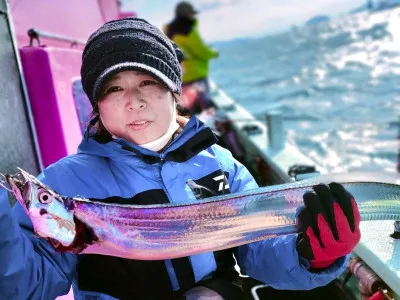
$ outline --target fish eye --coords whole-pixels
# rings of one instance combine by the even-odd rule
[[[43,204],[48,204],[52,202],[52,198],[51,194],[46,191],[41,191],[38,196],[39,202]]]

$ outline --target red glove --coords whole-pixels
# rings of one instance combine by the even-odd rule
[[[300,256],[308,259],[312,268],[325,268],[334,263],[337,259],[350,253],[360,240],[360,232],[359,228],[360,216],[357,205],[352,195],[340,184],[332,182],[328,186],[324,184],[320,184],[313,187],[315,192],[307,192],[303,196],[305,206],[299,211],[297,219],[297,225],[300,233],[297,239],[296,247]]]
[[[385,300],[385,295],[383,291],[379,290],[370,297],[369,296],[368,300]]]

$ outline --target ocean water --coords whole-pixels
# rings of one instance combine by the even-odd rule
[[[381,171],[396,172],[397,157],[399,145],[398,138],[400,123],[400,9],[392,9],[371,14],[366,12],[347,16],[322,24],[292,28],[287,32],[254,39],[244,39],[214,44],[220,52],[220,57],[211,63],[211,78],[234,99],[259,119],[264,120],[269,110],[280,111],[283,115],[287,138],[316,163],[328,172],[371,171]]]

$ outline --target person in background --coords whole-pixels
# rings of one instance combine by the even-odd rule
[[[198,19],[196,19],[197,12],[194,8],[193,5],[187,2],[181,2],[177,4],[175,11],[175,17],[172,22],[164,26],[163,30],[166,35],[180,47],[184,54],[183,67],[183,90],[187,87],[194,86],[198,90],[198,94],[199,107],[193,111],[195,112],[206,109],[213,106],[211,99],[208,79],[209,71],[209,62],[210,60],[219,56],[217,51],[206,45],[199,32],[198,25]]]
[[[139,18],[127,18],[106,23],[90,36],[83,51],[81,73],[82,85],[93,107],[93,117],[76,154],[65,157],[48,167],[38,176],[39,180],[63,196],[72,197],[79,196],[107,203],[146,205],[173,203],[191,203],[210,196],[240,192],[257,188],[257,184],[246,168],[232,157],[229,151],[217,145],[213,132],[195,117],[186,114],[176,105],[181,93],[181,70],[179,60],[181,52],[158,28]],[[305,205],[298,217],[300,234],[268,239],[229,249],[167,260],[146,261],[125,259],[113,256],[89,254],[79,255],[68,252],[59,245],[54,247],[46,240],[35,236],[31,220],[18,202],[11,210],[6,190],[0,188],[0,299],[53,299],[68,292],[72,283],[76,300],[95,300],[135,299],[236,300],[243,299],[243,291],[236,283],[239,276],[235,269],[236,260],[242,272],[277,289],[306,290],[328,284],[345,270],[349,254],[360,239],[359,213],[353,198],[341,185],[333,183],[329,185],[318,185],[303,197]]]

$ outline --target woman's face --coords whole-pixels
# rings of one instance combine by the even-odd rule
[[[147,143],[155,140],[162,136],[168,129],[172,120],[174,105],[174,99],[173,95],[168,88],[157,79],[145,73],[137,71],[123,71],[113,76],[104,86],[101,98],[98,102],[99,113],[104,126],[111,135],[118,138],[122,138],[139,145]]]

